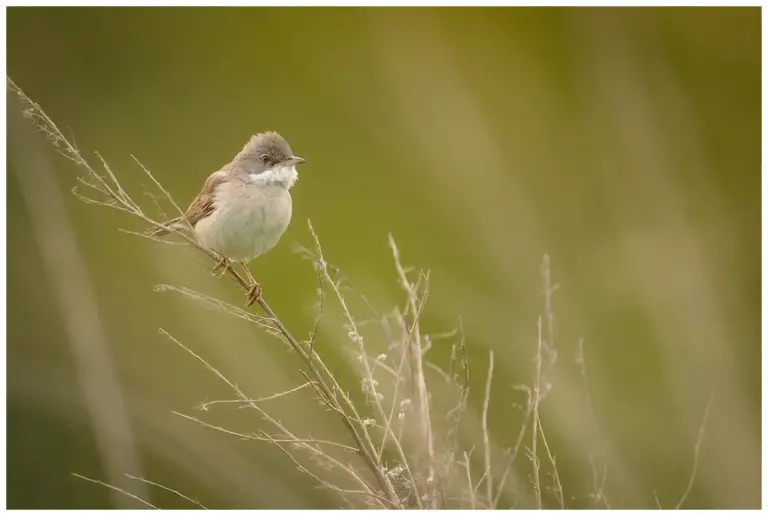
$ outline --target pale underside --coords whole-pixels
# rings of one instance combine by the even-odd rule
[[[247,182],[222,183],[217,189],[214,201],[214,209],[210,215],[198,221],[195,227],[196,236],[202,245],[233,261],[249,261],[265,253],[275,246],[290,223],[292,211],[292,200],[288,189],[295,179],[295,169],[280,172],[294,174],[288,186],[283,182],[275,182],[273,176],[277,171],[270,171],[253,177]]]

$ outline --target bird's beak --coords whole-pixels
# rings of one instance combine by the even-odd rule
[[[294,166],[298,164],[305,163],[306,160],[300,157],[296,156],[293,156],[283,162],[284,167],[285,166]]]

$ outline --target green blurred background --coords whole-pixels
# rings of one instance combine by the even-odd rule
[[[760,506],[760,127],[760,10],[756,8],[533,9],[227,8],[8,8],[7,74],[75,140],[89,160],[98,149],[131,192],[151,209],[147,178],[129,155],[136,155],[185,206],[207,176],[229,160],[256,131],[277,129],[307,161],[294,191],[294,221],[277,248],[251,265],[273,307],[300,336],[311,329],[316,283],[311,265],[295,253],[294,244],[311,245],[305,219],[311,218],[329,260],[342,268],[385,313],[401,300],[386,234],[393,232],[406,263],[432,270],[431,291],[425,323],[430,331],[449,330],[461,316],[470,352],[472,412],[479,412],[489,349],[496,357],[489,425],[498,449],[512,445],[521,419],[517,384],[530,382],[543,289],[539,265],[545,252],[552,258],[558,361],[542,416],[555,450],[569,507],[590,506],[590,455],[608,464],[606,490],[614,508],[655,507],[654,491],[665,508],[676,504],[685,489],[707,398],[714,395],[688,508],[755,508]],[[144,229],[125,214],[81,203],[69,193],[79,172],[23,121],[9,95],[8,142],[7,504],[12,508],[87,508],[125,506],[130,500],[71,476],[72,472],[118,484],[164,507],[188,507],[170,493],[118,479],[123,472],[138,475],[180,490],[212,508],[335,508],[337,501],[296,470],[279,449],[212,431],[172,414],[175,409],[242,432],[265,427],[255,415],[230,407],[196,412],[198,402],[232,397],[224,385],[183,351],[156,333],[161,326],[231,376],[251,396],[265,396],[297,384],[296,357],[259,331],[171,294],[152,291],[157,283],[189,286],[238,304],[243,299],[234,285],[211,278],[197,255],[121,233],[116,228]],[[32,173],[53,171],[68,219],[46,233],[45,201],[36,204]],[[293,398],[273,407],[280,417],[317,433],[332,423],[313,402]],[[317,346],[328,354],[349,343],[340,327],[327,326]],[[594,418],[584,394],[576,357],[580,338],[584,343]],[[56,245],[69,249],[77,259],[60,263]],[[436,343],[431,355],[445,363],[446,351]]]

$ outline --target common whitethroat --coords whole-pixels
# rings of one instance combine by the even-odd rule
[[[254,135],[232,161],[207,178],[200,192],[188,207],[184,215],[165,222],[166,226],[177,228],[191,226],[199,243],[204,247],[216,252],[222,258],[212,272],[224,274],[234,261],[243,265],[251,285],[247,294],[247,305],[257,301],[261,293],[261,287],[248,268],[247,263],[270,250],[275,246],[290,223],[292,212],[292,201],[290,190],[298,178],[296,165],[304,163],[304,159],[294,155],[286,140],[276,132],[266,132]],[[151,236],[161,236],[169,232],[163,228],[156,228],[149,231]]]

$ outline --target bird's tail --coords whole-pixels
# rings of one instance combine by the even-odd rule
[[[146,235],[153,237],[161,237],[167,235],[172,231],[163,227],[153,227],[146,231]],[[183,222],[184,222],[182,217],[177,217],[167,221],[162,224],[169,228],[180,229],[185,226]]]

